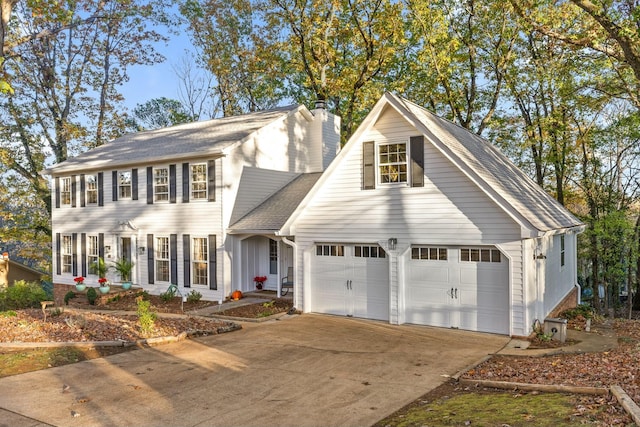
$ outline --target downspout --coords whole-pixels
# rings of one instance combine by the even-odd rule
[[[286,236],[282,236],[282,241],[293,248],[293,260],[294,278],[297,277],[298,268],[297,256],[298,258],[297,247],[296,242],[289,240]],[[280,298],[281,296],[281,290],[282,278],[279,278],[280,283],[278,283],[277,288],[277,297]],[[295,285],[294,281],[294,298],[297,298],[298,293],[296,292]],[[294,301],[294,307],[295,305],[295,299]]]

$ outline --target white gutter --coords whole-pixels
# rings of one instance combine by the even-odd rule
[[[286,236],[281,236],[283,242],[293,248],[294,279],[297,275],[298,268],[297,256],[298,258],[297,249],[297,244],[293,241],[289,240]],[[277,286],[277,297],[280,298],[281,296],[281,290],[282,280],[283,279],[279,278],[280,282]],[[295,288],[295,281],[294,284],[294,298],[297,294]],[[293,303],[295,307],[295,299]]]

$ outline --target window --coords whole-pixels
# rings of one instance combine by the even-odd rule
[[[344,256],[344,245],[316,245],[316,256]]]
[[[431,260],[446,261],[448,258],[448,252],[446,248],[434,247],[428,247],[412,247],[411,258],[417,260]]]
[[[270,238],[269,245],[269,274],[277,274],[278,254],[278,242]]]
[[[118,172],[118,194],[119,198],[124,199],[130,199],[132,194],[132,180],[130,171],[123,172]]]
[[[87,260],[88,266],[97,265],[99,256],[98,236],[87,236]],[[88,270],[91,271],[90,267]]]
[[[168,168],[159,168],[154,170],[153,184],[154,186],[153,190],[154,198],[154,202],[163,201],[169,201],[169,172]]]
[[[207,238],[192,238],[192,250],[193,252],[192,257],[193,285],[208,285],[208,242]]]
[[[60,194],[60,200],[62,205],[71,206],[71,177],[65,177],[60,179],[60,187],[61,185]]]
[[[85,183],[86,187],[85,188],[86,204],[90,205],[94,205],[98,204],[98,180],[96,175],[85,175]]]
[[[207,164],[194,164],[190,165],[191,175],[191,200],[207,200]]]
[[[501,262],[501,254],[499,250],[493,249],[462,248],[460,251],[460,261],[479,262],[490,262],[497,263]]]
[[[156,240],[155,252],[156,280],[160,282],[170,282],[170,266],[169,237],[157,237]]]
[[[63,235],[61,245],[61,255],[62,273],[72,273],[73,248],[73,241],[71,235]]]
[[[408,161],[407,152],[407,143],[391,143],[389,144],[380,144],[378,147],[378,161],[379,179],[381,183],[398,183],[407,182]]]
[[[354,251],[354,257],[373,258],[385,258],[386,254],[384,250],[380,247],[376,245],[355,245]]]
[[[565,265],[565,237],[566,236],[562,235],[560,237],[560,265],[563,266]]]

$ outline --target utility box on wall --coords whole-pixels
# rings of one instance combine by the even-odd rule
[[[544,335],[551,335],[553,340],[559,341],[563,343],[566,341],[567,333],[567,320],[560,318],[547,318],[544,322]]]

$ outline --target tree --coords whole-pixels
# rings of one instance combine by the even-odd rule
[[[10,222],[17,237],[21,234],[16,227],[27,227],[50,238],[48,219],[51,209],[49,183],[39,174],[48,164],[62,162],[71,155],[100,144],[121,133],[124,126],[124,119],[117,104],[123,99],[115,87],[126,79],[126,68],[136,64],[149,64],[160,60],[148,43],[163,38],[158,34],[145,28],[143,23],[154,18],[156,4],[121,0],[106,3],[101,1],[85,0],[79,2],[58,3],[57,14],[43,13],[22,2],[15,3],[14,15],[9,24],[13,42],[4,40],[12,46],[11,59],[4,62],[4,71],[13,89],[0,102],[0,161],[3,180],[11,180],[19,191],[20,197],[31,197],[30,203],[17,203],[25,223]],[[18,34],[47,34],[46,37],[28,37],[26,41],[15,41]],[[101,10],[100,19],[84,20],[88,11]],[[75,25],[63,25],[58,19],[59,13],[67,17]]]
[[[138,104],[133,111],[134,116],[133,125],[138,131],[143,130],[148,130],[162,128],[184,123],[192,122],[196,119],[190,115],[179,101],[162,97],[150,100],[143,104]]]

